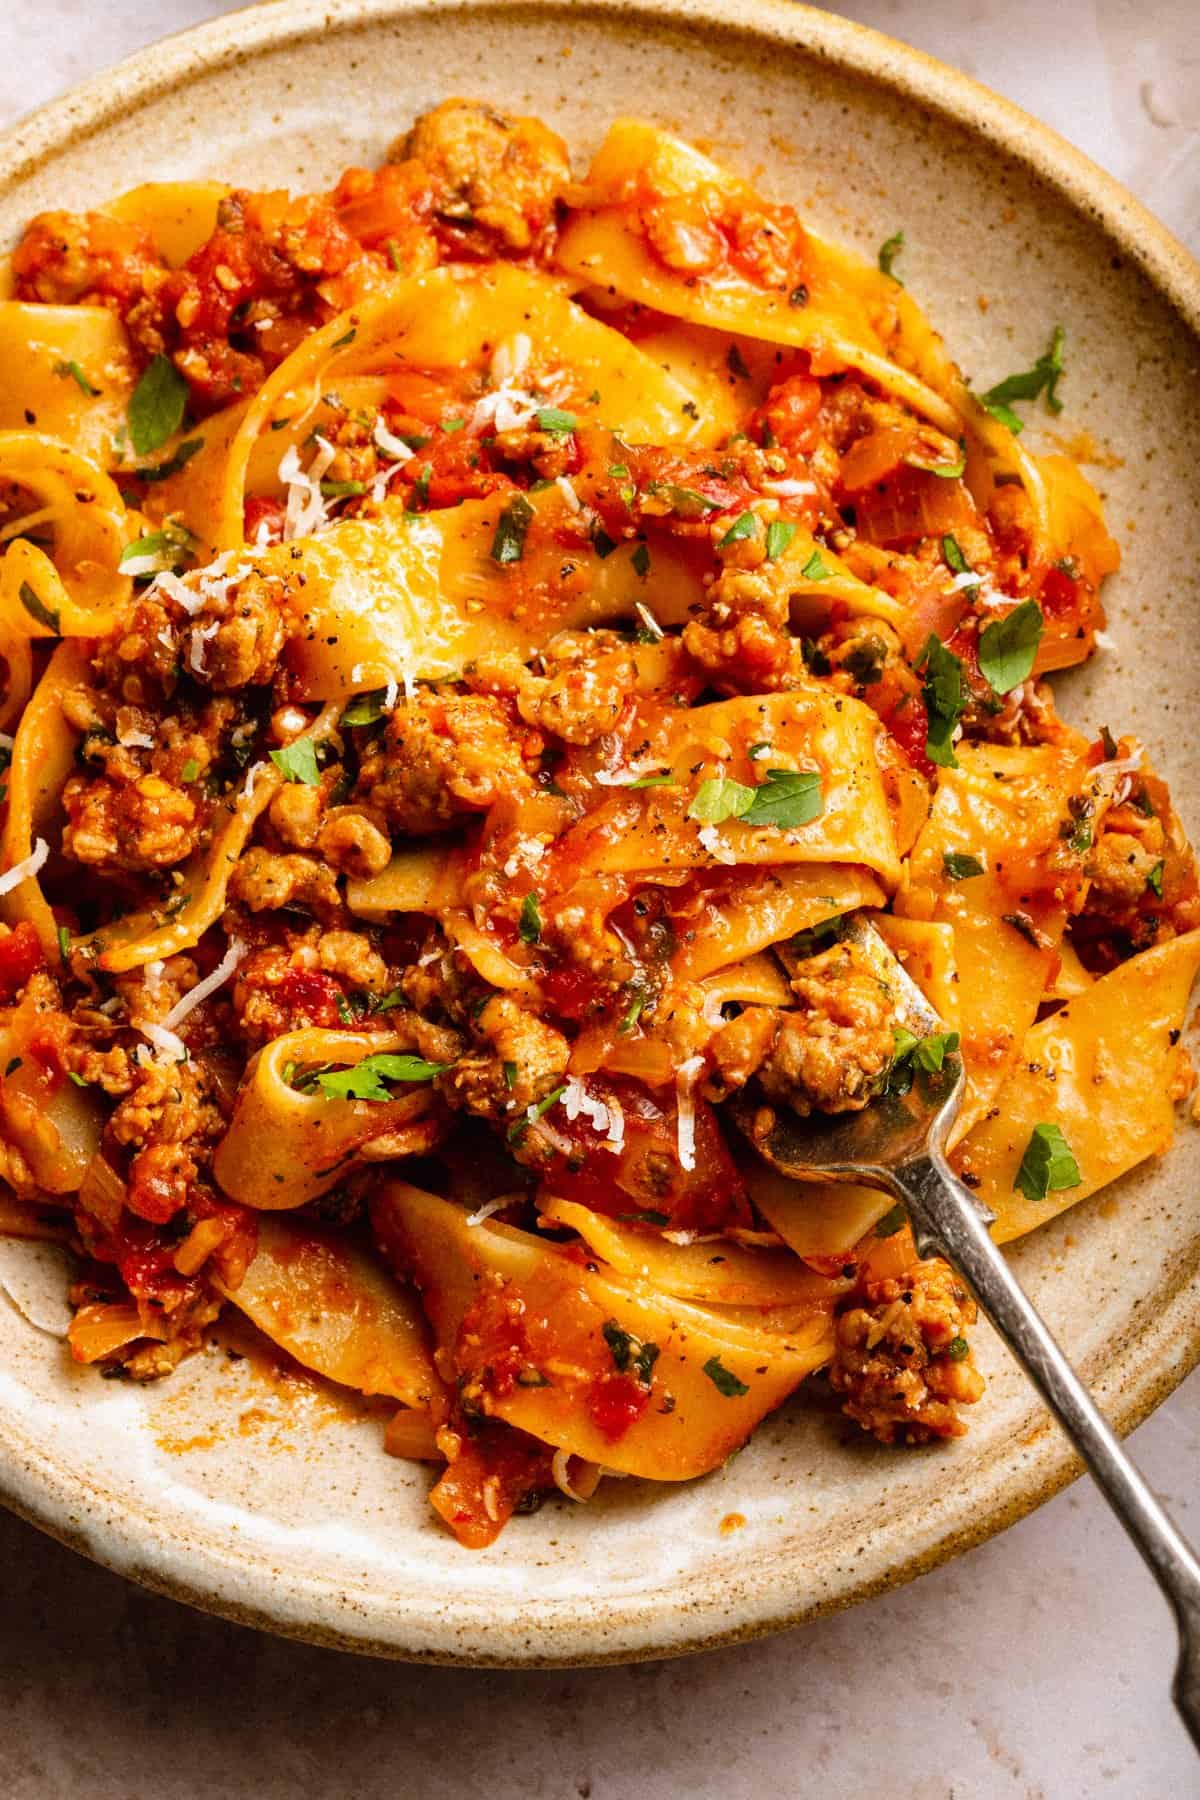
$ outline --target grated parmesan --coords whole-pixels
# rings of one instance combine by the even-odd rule
[[[731,865],[737,863],[737,855],[722,840],[716,826],[712,824],[701,826],[698,832],[698,840],[703,848],[718,862],[725,865]]]
[[[168,1013],[163,1022],[164,1028],[172,1032],[198,1006],[231,978],[242,961],[248,953],[248,946],[238,939],[231,939],[226,954],[212,972],[184,995]]]
[[[188,1055],[186,1047],[181,1039],[165,1025],[148,1022],[138,1028],[160,1054],[167,1057],[174,1063],[186,1062]]]
[[[494,1214],[510,1203],[512,1195],[502,1195],[486,1203],[470,1214],[466,1219],[465,1223],[469,1226],[476,1226],[481,1224]]]
[[[644,603],[637,602],[635,609],[641,620],[645,629],[655,641],[662,641],[666,635],[662,626]]]
[[[307,470],[302,467],[297,447],[293,444],[285,453],[279,465],[279,475],[287,490],[282,540],[287,541],[314,534],[328,523],[328,510],[319,484],[337,455],[336,449],[319,434],[316,438],[317,450]]]
[[[759,484],[763,491],[779,498],[797,498],[811,496],[817,494],[817,487],[813,482],[794,479],[764,479]]]
[[[30,854],[7,870],[0,878],[0,895],[7,894],[38,874],[49,856],[49,845],[43,838],[37,838]]]

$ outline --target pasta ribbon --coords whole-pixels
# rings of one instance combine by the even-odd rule
[[[427,1347],[427,1329],[419,1305],[411,1292],[400,1288],[370,1255],[343,1235],[263,1214],[257,1221],[256,1250],[239,1285],[227,1288],[218,1282],[219,1290],[269,1338],[307,1368],[366,1395],[387,1395],[412,1408],[425,1409],[441,1387]]]
[[[528,1234],[492,1221],[471,1225],[461,1207],[404,1183],[391,1182],[372,1201],[372,1218],[381,1247],[397,1269],[415,1278],[442,1352],[454,1358],[461,1377],[483,1376],[489,1357],[511,1350],[528,1358],[531,1381],[489,1398],[489,1412],[557,1447],[625,1473],[666,1481],[683,1480],[715,1468],[832,1350],[832,1329],[825,1315],[812,1316],[788,1339],[738,1323],[607,1269],[591,1269]],[[610,1346],[654,1347],[642,1410],[618,1435],[606,1428],[608,1395],[616,1380],[631,1413],[637,1402]],[[524,1336],[515,1346],[501,1334],[488,1336],[491,1319],[473,1312],[470,1330],[462,1327],[478,1298],[489,1293],[523,1303]]]
[[[272,1040],[252,1058],[238,1092],[232,1119],[214,1154],[213,1170],[223,1190],[238,1202],[264,1212],[288,1210],[314,1200],[340,1180],[373,1139],[383,1138],[425,1117],[432,1103],[431,1090],[423,1084],[385,1102],[327,1097],[316,1083],[315,1072],[333,1067],[353,1067],[369,1056],[408,1051],[411,1041],[408,1035],[313,1029],[294,1030]],[[293,1083],[307,1073],[313,1084],[303,1091]]]
[[[998,1092],[995,1107],[961,1144],[956,1160],[980,1200],[996,1212],[993,1234],[1000,1243],[1022,1236],[1170,1146],[1174,1131],[1173,1088],[1179,1065],[1178,1039],[1200,961],[1200,931],[1194,931],[1134,956],[1096,981],[1024,1035],[1018,1064]],[[1015,1188],[1016,1175],[1036,1125],[1057,1124],[1078,1164],[1079,1182],[1033,1201]]]
[[[137,378],[124,329],[114,313],[105,306],[50,305],[0,299],[0,363],[5,375],[0,387],[0,432],[31,432],[70,444],[78,453],[103,468],[111,468],[118,459],[116,445]]]
[[[87,679],[86,646],[77,641],[65,641],[56,648],[21,717],[15,737],[7,779],[8,806],[0,841],[0,863],[6,871],[30,860],[37,842],[56,843],[59,837],[62,790],[74,766],[77,737],[67,721],[61,704],[64,692]],[[44,956],[53,962],[59,959],[57,922],[35,871],[0,897],[0,918],[13,925],[25,919],[35,927]]]
[[[0,629],[5,637],[98,637],[110,631],[132,591],[132,581],[119,573],[119,558],[130,534],[124,503],[113,481],[88,458],[56,440],[31,431],[0,431],[0,481],[30,492],[30,512],[4,528],[0,544],[8,542],[0,566]],[[23,528],[52,535],[52,556],[20,533]]]

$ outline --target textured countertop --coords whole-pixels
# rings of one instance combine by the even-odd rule
[[[1168,1701],[1174,1639],[1165,1605],[1096,1494],[1081,1482],[1008,1533],[901,1591],[793,1634],[683,1662],[551,1674],[471,1673],[380,1664],[273,1640],[141,1592],[0,1513],[0,1658],[6,1705],[0,1744],[0,1792],[14,1800],[85,1795],[88,1800],[280,1800],[290,1795],[487,1800],[754,1800],[765,1793],[855,1795],[868,1788],[907,1800],[990,1800],[990,1796],[1179,1800],[1200,1791],[1198,1766]],[[1192,0],[865,0],[837,9],[947,60],[1047,120],[1124,182],[1195,249],[1200,243],[1200,42]],[[0,125],[154,39],[230,9],[211,0],[3,0]],[[1200,1372],[1132,1439],[1146,1476],[1193,1541],[1200,1540]]]

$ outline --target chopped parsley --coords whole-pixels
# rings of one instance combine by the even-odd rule
[[[811,770],[799,771],[770,769],[759,786],[749,786],[727,777],[711,778],[701,783],[688,810],[688,816],[707,824],[721,824],[732,817],[752,826],[787,830],[810,822],[820,816],[823,806],[820,773]]]
[[[1056,325],[1048,348],[1029,370],[1019,372],[997,383],[981,396],[981,403],[988,412],[1015,434],[1020,434],[1024,422],[1012,409],[1010,402],[1017,400],[1033,400],[1044,393],[1047,408],[1056,415],[1062,412],[1062,402],[1058,399],[1057,384],[1063,372],[1062,351],[1065,335],[1064,327]]]
[[[334,499],[361,496],[366,490],[365,482],[356,480],[324,480],[319,483],[322,497]]]
[[[967,692],[961,660],[949,650],[936,635],[931,633],[917,662],[917,672],[924,675],[923,696],[928,722],[926,753],[930,761],[939,766],[954,768],[959,766],[953,750],[953,734],[966,704]]]
[[[720,824],[732,817],[740,817],[747,811],[753,799],[755,789],[726,777],[708,778],[700,784],[688,810],[688,817],[709,824]]]
[[[899,230],[883,242],[878,252],[877,263],[880,272],[889,277],[900,285],[904,285],[900,277],[894,271],[894,260],[905,245],[905,235],[903,230]]]
[[[339,723],[345,727],[363,726],[375,723],[383,716],[383,703],[386,697],[387,689],[379,689],[357,696],[342,713]]]
[[[454,434],[465,428],[465,418],[455,416],[441,421],[441,430],[446,434]]]
[[[357,334],[356,327],[352,326],[348,331],[330,346],[331,351],[335,351],[348,346],[354,342]]]
[[[516,494],[499,516],[491,548],[491,556],[497,564],[506,565],[522,560],[527,532],[535,514],[528,500],[522,494]]]
[[[713,1384],[724,1398],[741,1397],[749,1392],[749,1387],[721,1363],[719,1356],[713,1355],[703,1366],[703,1372]]]
[[[646,489],[647,495],[668,501],[672,510],[677,516],[687,519],[696,519],[719,509],[718,503],[696,490],[671,483],[651,482]]]
[[[951,534],[947,534],[942,537],[941,544],[943,559],[954,574],[966,574],[972,571],[955,537]]]
[[[796,535],[797,527],[793,522],[782,520],[774,520],[768,527],[766,537],[766,557],[768,561],[777,559],[785,553]]]
[[[70,960],[70,932],[68,927],[60,924],[57,929],[57,941],[61,959],[65,965]]]
[[[644,580],[649,571],[651,562],[649,550],[645,543],[640,543],[635,549],[631,559],[632,568]]]
[[[636,993],[620,1021],[617,1028],[620,1035],[627,1035],[633,1031],[647,1003],[648,996],[644,993]]]
[[[944,1354],[952,1361],[964,1360],[969,1354],[970,1348],[967,1339],[961,1336],[955,1336],[946,1347]]]
[[[1149,872],[1146,878],[1146,885],[1158,898],[1162,898],[1163,888],[1164,860],[1160,859]]]
[[[726,362],[731,375],[739,379],[750,379],[750,371],[745,362],[737,343],[732,342],[727,353]]]
[[[815,676],[828,676],[832,670],[831,660],[813,639],[805,637],[801,642],[801,655],[806,668]]]
[[[1042,1201],[1049,1193],[1072,1188],[1081,1184],[1081,1174],[1075,1158],[1059,1126],[1053,1123],[1039,1123],[1034,1128],[1016,1175],[1014,1185],[1030,1202]]]
[[[141,468],[135,471],[137,478],[144,482],[155,482],[164,481],[182,470],[193,457],[203,448],[204,439],[198,437],[189,439],[179,444],[171,456],[162,463],[152,468]]]
[[[806,579],[814,581],[821,581],[832,578],[833,572],[824,562],[818,550],[814,550],[801,571],[802,576]]]
[[[747,510],[740,514],[717,543],[718,549],[755,536],[757,528],[757,519],[753,512]]]
[[[159,530],[149,533],[125,546],[121,554],[118,566],[123,569],[134,562],[142,566],[128,571],[136,576],[150,575],[165,571],[177,573],[193,559],[198,539],[178,522],[168,522]]]
[[[76,360],[58,360],[53,366],[53,372],[56,376],[73,379],[81,391],[88,397],[97,397],[102,390],[92,384]]]
[[[893,1026],[895,1050],[887,1075],[887,1091],[896,1094],[907,1093],[917,1070],[929,1074],[938,1073],[943,1069],[946,1057],[958,1051],[960,1042],[959,1032],[935,1033],[920,1039],[904,1026]]]
[[[183,765],[180,772],[180,779],[185,783],[195,782],[200,772],[199,762],[194,758],[188,758]]]
[[[969,854],[944,850],[942,859],[945,873],[952,881],[961,881],[984,874],[984,864],[975,857]]]
[[[282,748],[270,751],[270,758],[283,775],[287,782],[311,786],[319,785],[320,778],[315,745],[310,738],[302,738]]]
[[[161,352],[153,357],[137,383],[128,405],[128,426],[130,439],[136,456],[146,456],[160,448],[182,425],[189,395],[188,383],[171,360]]]
[[[957,460],[951,463],[929,464],[918,464],[913,466],[921,467],[935,476],[947,480],[961,478],[965,471],[965,453],[961,453]]]
[[[376,1102],[388,1101],[392,1095],[386,1083],[411,1083],[428,1081],[453,1065],[433,1063],[413,1054],[376,1053],[365,1058],[351,1069],[319,1072],[315,1078],[326,1098],[362,1100]]]
[[[578,423],[576,415],[568,411],[552,407],[539,409],[536,415],[537,428],[544,432],[558,434],[569,434],[576,430]]]
[[[905,1225],[907,1215],[903,1203],[898,1203],[880,1217],[874,1228],[874,1236],[882,1239],[893,1235]]]
[[[1044,626],[1043,614],[1036,600],[1026,600],[1005,616],[990,623],[980,634],[978,642],[978,660],[981,671],[995,692],[1004,695],[1021,685],[1032,673]]]
[[[521,940],[533,946],[541,941],[542,921],[537,893],[532,890],[524,896],[521,908],[518,929]]]
[[[48,629],[56,636],[60,635],[60,614],[45,605],[36,592],[27,582],[21,582],[19,588],[19,596],[21,604],[34,620]]]
[[[614,1318],[603,1322],[602,1332],[616,1368],[620,1373],[632,1373],[642,1386],[651,1386],[653,1368],[660,1354],[660,1348],[656,1343],[643,1341],[620,1326]]]
[[[555,1104],[559,1101],[566,1090],[566,1084],[561,1084],[544,1097],[541,1101],[528,1109],[525,1115],[516,1121],[508,1130],[507,1141],[513,1145],[519,1144],[523,1139],[530,1124],[537,1121]]]

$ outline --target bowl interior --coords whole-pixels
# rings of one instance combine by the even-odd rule
[[[276,5],[215,23],[130,64],[0,145],[0,243],[41,207],[83,207],[143,180],[214,174],[252,185],[322,186],[349,163],[375,161],[417,112],[449,94],[466,93],[547,118],[584,159],[615,115],[640,113],[702,141],[830,234],[868,252],[903,227],[904,276],[979,387],[1031,362],[1059,322],[1067,328],[1063,417],[1029,435],[1087,453],[1127,559],[1107,595],[1116,646],[1068,684],[1067,711],[1082,724],[1135,728],[1186,804],[1197,774],[1193,665],[1200,514],[1190,442],[1200,401],[1196,343],[1179,313],[1140,266],[1138,221],[1111,229],[1124,204],[1099,175],[1045,177],[1024,158],[1010,111],[886,41],[804,8],[724,5]],[[212,1350],[157,1387],[138,1390],[71,1369],[60,1346],[62,1269],[53,1251],[1,1244],[0,1491],[37,1522],[125,1572],[199,1603],[270,1627],[388,1654],[505,1662],[590,1660],[677,1651],[806,1616],[908,1575],[1009,1522],[1067,1477],[1069,1460],[994,1338],[980,1333],[990,1390],[967,1439],[947,1448],[895,1454],[866,1443],[814,1392],[800,1395],[717,1475],[683,1487],[610,1482],[587,1509],[553,1502],[480,1555],[461,1551],[432,1521],[425,1472],[381,1454],[379,1420]],[[1198,1138],[1186,1125],[1172,1154],[1026,1240],[1012,1253],[1020,1275],[1112,1413],[1131,1424],[1179,1379],[1200,1352]],[[1052,140],[1029,125],[1029,155],[1055,157]]]

